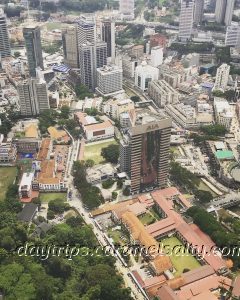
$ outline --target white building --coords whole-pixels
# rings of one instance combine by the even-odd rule
[[[119,100],[117,99],[111,99],[110,101],[104,102],[102,110],[104,113],[114,119],[119,119],[120,115],[123,113],[128,112],[134,109],[134,103],[132,100],[128,99]]]
[[[179,22],[179,33],[178,35],[180,40],[185,41],[189,40],[191,37],[193,27],[194,9],[194,1],[190,0],[182,0],[181,5],[180,17]]]
[[[240,24],[236,22],[232,22],[231,25],[227,26],[227,28],[225,38],[225,46],[233,46],[237,48],[239,48],[240,46]]]
[[[103,66],[102,68],[98,68],[97,71],[97,86],[96,91],[105,96],[110,96],[118,93],[123,92],[122,85],[123,72],[121,68],[120,68],[115,65],[110,65],[112,66]]]
[[[227,0],[216,0],[215,13],[216,22],[219,23],[223,23],[225,16],[226,10],[226,6]]]
[[[148,84],[153,80],[158,80],[159,74],[159,69],[150,65],[146,65],[148,64],[144,61],[141,65],[137,66],[135,72],[135,85],[141,89],[143,91],[147,90],[148,88]]]
[[[163,48],[162,48],[159,46],[155,47],[154,46],[151,50],[151,64],[153,67],[157,67],[161,65],[163,62]]]
[[[16,145],[12,143],[12,141],[8,139],[6,140],[4,140],[4,135],[2,134],[0,134],[0,165],[12,165],[15,163],[17,155],[17,152]]]
[[[235,0],[227,0],[226,9],[225,17],[224,22],[226,26],[230,25],[232,21],[233,12],[234,10]]]
[[[32,172],[28,173],[23,173],[21,181],[19,187],[18,191],[19,193],[19,197],[22,198],[27,198],[31,197],[32,188],[32,184],[34,179],[34,173]]]
[[[174,104],[178,103],[179,99],[179,93],[171,86],[164,80],[160,80],[156,81],[152,81],[149,83],[148,92],[149,95],[154,101],[157,105],[157,106],[162,107],[168,104]]]
[[[117,172],[115,168],[109,163],[101,165],[97,165],[91,168],[88,168],[86,172],[86,178],[88,182],[95,185],[96,184],[98,184],[105,180],[112,178],[114,178],[114,176]]]
[[[215,118],[217,123],[224,126],[229,130],[231,127],[233,116],[233,115],[230,104],[225,99],[217,97],[215,97],[214,100],[214,104]]]
[[[123,19],[134,19],[134,0],[119,0],[119,7],[121,15]]]
[[[214,90],[218,90],[225,91],[226,88],[228,83],[229,74],[230,70],[230,66],[226,64],[222,64],[217,70],[215,82],[214,86]]]

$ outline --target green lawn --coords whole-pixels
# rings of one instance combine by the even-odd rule
[[[166,247],[166,254],[169,254],[168,251],[173,252],[170,256],[170,258],[174,267],[176,271],[174,274],[175,278],[176,277],[182,274],[184,269],[186,268],[190,270],[196,269],[196,268],[200,267],[200,263],[189,253],[190,254],[178,254],[177,251],[180,247],[177,247],[173,249],[174,246],[181,246],[181,250],[184,247],[182,243],[175,237],[169,237],[171,238],[167,238],[160,241],[160,244]]]
[[[111,227],[108,231],[108,236],[113,239],[115,245],[116,244],[120,244],[124,245],[127,244],[128,240],[126,236],[125,236],[121,230],[115,229],[117,230],[112,230],[112,229]],[[124,235],[125,239],[122,238]]]
[[[150,208],[145,214],[138,217],[140,221],[141,221],[143,225],[149,225],[161,219],[161,218],[157,212],[152,208]]]
[[[40,199],[42,203],[47,203],[52,200],[59,199],[61,199],[65,201],[67,200],[67,194],[65,193],[40,193]]]
[[[198,186],[198,189],[201,190],[207,191],[211,192],[211,193],[213,197],[217,197],[218,195],[212,190],[201,180],[200,181],[200,182]]]
[[[105,162],[104,158],[101,155],[102,148],[104,148],[112,144],[116,144],[118,143],[114,140],[110,140],[112,141],[103,141],[102,143],[94,144],[86,144],[84,150],[84,160],[88,160],[89,159],[94,161],[96,165],[97,164],[100,164]]]
[[[8,186],[12,184],[14,181],[16,177],[17,172],[17,168],[15,167],[0,167],[0,201],[3,200],[4,200],[5,196]]]
[[[65,23],[55,22],[50,22],[44,25],[47,29],[47,30],[52,31],[50,30],[61,29],[64,27],[68,27],[69,25]]]

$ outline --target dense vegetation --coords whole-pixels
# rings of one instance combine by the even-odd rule
[[[18,300],[22,299],[27,300],[51,300],[55,299],[62,300],[93,300],[97,299],[102,300],[110,300],[114,299],[123,300],[131,300],[130,291],[123,287],[123,281],[120,275],[116,274],[114,263],[114,258],[111,256],[101,255],[101,251],[95,256],[93,249],[98,246],[97,242],[91,228],[84,223],[81,217],[71,217],[64,223],[55,226],[46,233],[40,239],[30,234],[33,230],[33,224],[29,232],[27,224],[17,221],[17,213],[23,208],[17,197],[17,186],[13,185],[9,187],[5,201],[0,202],[0,290],[6,300]],[[20,257],[15,250],[26,244],[41,246],[57,245],[61,246],[68,245],[77,246],[81,248],[80,255],[72,257],[61,251],[61,255],[51,255],[46,260],[46,247],[42,256],[30,255],[25,256],[20,250]],[[87,253],[94,253],[88,256]]]
[[[99,206],[103,201],[99,188],[91,185],[91,184],[87,182],[86,177],[86,172],[87,166],[85,162],[81,161],[81,162],[77,161],[76,163],[75,161],[73,168],[74,184],[80,193],[81,195],[82,200],[86,208],[90,209],[90,210],[95,208]]]
[[[214,125],[204,126],[199,129],[201,130],[197,133],[191,133],[190,138],[193,139],[193,140],[196,145],[200,145],[201,143],[206,141],[209,140],[218,140],[220,136],[221,137],[225,137],[224,136],[227,132],[225,126],[217,124]]]
[[[211,52],[214,46],[213,43],[195,43],[189,42],[184,44],[182,43],[172,43],[170,47],[171,50],[179,51],[177,52],[182,55],[185,54],[196,52],[196,53],[209,52],[207,53]]]
[[[101,155],[106,159],[106,161],[116,164],[118,163],[119,153],[119,145],[112,144],[102,149]]]
[[[207,212],[205,210],[195,206],[188,209],[187,214],[193,218],[194,223],[196,223],[200,228],[201,229],[211,237],[218,247],[229,247],[230,249],[237,246],[239,247],[240,245],[239,232],[227,232],[225,228],[214,218],[214,216]],[[239,268],[240,266],[240,259],[237,255],[238,250],[237,252],[236,250],[236,255],[230,257],[234,262],[234,268]],[[238,225],[238,229],[239,231],[239,227]]]

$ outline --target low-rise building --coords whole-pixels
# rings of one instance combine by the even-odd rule
[[[233,113],[229,104],[227,100],[223,99],[224,98],[215,97],[214,100],[214,104],[215,118],[217,123],[224,126],[229,130],[231,126],[233,117]]]
[[[179,99],[179,93],[171,86],[164,80],[160,80],[156,81],[152,81],[149,83],[148,92],[149,95],[159,107],[162,107],[169,104],[174,104],[178,103]]]
[[[20,183],[18,191],[20,199],[21,198],[29,198],[31,197],[32,189],[32,184],[34,180],[34,173],[32,172],[28,173],[23,173]]]
[[[159,72],[157,68],[147,64],[145,60],[141,65],[137,66],[135,72],[135,85],[143,91],[147,90],[150,82],[154,80],[158,80],[158,74]]]
[[[88,168],[87,171],[86,178],[88,182],[94,185],[97,184],[101,183],[101,182],[114,177],[117,173],[116,169],[109,163],[106,164],[93,166],[92,168]]]
[[[104,102],[103,107],[102,109],[104,113],[114,119],[119,119],[121,114],[127,112],[132,111],[130,110],[134,109],[134,103],[132,100],[128,99],[119,100],[117,99],[111,99],[111,100]]]
[[[17,149],[15,144],[13,144],[11,139],[4,139],[4,135],[2,134],[0,134],[0,165],[14,165],[16,161],[17,153]]]

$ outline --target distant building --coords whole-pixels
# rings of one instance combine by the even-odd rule
[[[28,26],[23,28],[23,35],[25,42],[25,47],[26,47],[28,63],[29,73],[31,77],[35,77],[36,75],[36,68],[39,67],[43,70],[44,69],[42,53],[41,37],[40,28],[39,26]]]
[[[141,65],[137,66],[135,72],[135,85],[143,91],[147,90],[148,88],[149,83],[153,80],[157,80],[158,79],[159,71],[158,69],[150,65],[146,65],[148,64],[144,61]]]
[[[199,24],[201,23],[203,19],[204,7],[204,0],[197,0],[196,2],[195,0],[194,13],[194,22],[195,24]]]
[[[162,47],[164,49],[166,48],[168,41],[167,37],[161,34],[157,33],[150,36],[150,47],[152,47],[150,48],[159,46]]]
[[[234,8],[235,0],[227,0],[226,10],[224,22],[226,26],[230,25],[232,21],[233,14]]]
[[[190,0],[182,0],[181,5],[180,15],[179,24],[179,33],[178,35],[180,40],[185,41],[189,40],[191,38],[193,26],[194,10],[194,1]]]
[[[72,68],[78,68],[79,66],[78,44],[77,37],[77,27],[75,26],[70,26],[65,29],[62,30],[63,51],[64,55],[64,62]]]
[[[217,23],[223,23],[227,26],[229,26],[231,24],[234,8],[235,0],[217,0],[216,3],[215,14]]]
[[[43,80],[35,79],[31,78],[33,79],[26,80],[22,82],[21,82],[17,85],[17,89],[19,98],[20,108],[21,115],[26,116],[35,116],[39,114],[41,112],[45,110],[50,108],[48,96],[48,92],[46,82]]]
[[[126,131],[120,144],[120,165],[121,171],[127,172],[129,174],[131,181],[131,191],[133,194],[151,190],[158,187],[164,187],[166,183],[168,172],[168,165],[171,129],[171,119],[160,115],[155,111],[150,102],[139,102],[134,110],[131,114],[131,127]]]
[[[122,59],[122,63],[123,73],[124,77],[129,78],[134,78],[135,74],[135,70],[139,63],[139,60],[135,58],[131,58],[130,56],[126,55],[124,55]]]
[[[151,52],[151,64],[153,67],[157,67],[161,65],[163,62],[163,47],[162,49],[159,45],[158,47],[152,47]]]
[[[156,81],[152,81],[149,83],[148,92],[149,95],[159,107],[163,107],[168,104],[174,104],[178,103],[179,99],[179,93],[165,81],[163,80],[160,80]]]
[[[104,19],[101,23],[101,40],[107,43],[107,57],[110,58],[113,63],[115,59],[115,22],[111,19]]]
[[[11,52],[9,36],[7,26],[6,17],[2,8],[0,8],[0,59],[2,58],[9,57],[11,56]]]
[[[112,66],[103,66],[102,68],[98,68],[97,71],[97,88],[96,90],[101,94],[105,96],[108,96],[113,95],[122,91],[123,91],[122,86],[122,81],[123,73],[122,69],[114,65],[110,65]]]
[[[232,22],[231,25],[227,26],[227,29],[225,39],[225,46],[233,46],[237,48],[240,48],[240,24],[236,22]]]
[[[223,99],[224,98],[215,97],[214,100],[214,109],[216,122],[221,125],[225,126],[228,131],[231,127],[233,116],[233,114],[230,106],[227,100]]]
[[[214,90],[220,90],[225,91],[226,88],[228,83],[229,74],[230,70],[230,66],[226,64],[222,64],[217,70],[216,77],[215,81]]]
[[[11,165],[15,164],[17,156],[17,150],[16,145],[12,143],[12,140],[8,139],[4,139],[4,135],[2,134],[0,134],[0,165]]]
[[[123,19],[134,19],[134,0],[119,0],[119,9]]]
[[[91,43],[95,43],[96,41],[96,31],[95,18],[93,14],[84,14],[86,15],[81,15],[77,20],[77,28],[78,34],[77,32],[78,39],[78,43],[79,47],[83,44]]]

